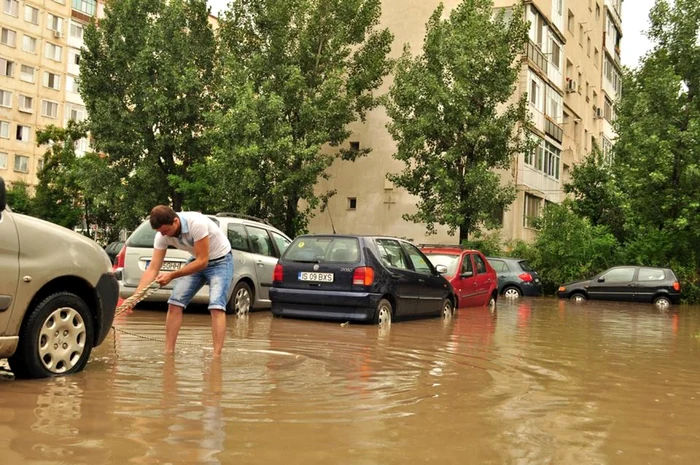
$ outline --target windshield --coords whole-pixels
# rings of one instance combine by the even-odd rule
[[[447,271],[445,274],[449,276],[455,276],[459,260],[459,255],[437,254],[426,253],[425,254],[434,266],[443,265],[447,267]]]
[[[360,257],[359,250],[359,242],[356,238],[323,236],[319,237],[311,237],[307,236],[295,239],[292,243],[286,250],[284,254],[284,259],[292,261],[325,262],[342,262],[353,263],[358,262]]]

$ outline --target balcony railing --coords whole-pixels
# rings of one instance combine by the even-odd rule
[[[545,55],[541,51],[539,47],[531,41],[528,41],[527,48],[527,52],[528,58],[546,74],[548,69],[548,61]]]

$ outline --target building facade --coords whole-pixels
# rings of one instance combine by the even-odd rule
[[[37,131],[49,125],[64,127],[70,120],[81,121],[87,117],[86,110],[78,91],[79,67],[84,28],[95,17],[100,17],[104,11],[104,2],[95,0],[0,0],[2,7],[0,14],[0,174],[9,184],[20,181],[33,185],[37,182],[36,174],[42,165],[47,146],[37,146]],[[81,154],[89,149],[89,139],[82,139],[76,143],[76,153]]]
[[[532,240],[536,234],[531,219],[540,215],[547,202],[561,203],[565,196],[562,185],[570,179],[570,170],[597,146],[608,156],[615,136],[612,126],[613,104],[620,92],[621,0],[526,0],[526,18],[530,23],[529,37],[514,99],[526,93],[532,122],[529,133],[538,143],[535,151],[518,155],[510,170],[501,172],[502,182],[515,184],[517,191],[517,199],[502,215],[501,238]],[[457,238],[449,235],[446,228],[438,226],[436,235],[428,237],[425,225],[404,221],[401,215],[415,212],[417,199],[388,181],[385,175],[403,170],[403,163],[392,158],[396,145],[386,130],[388,118],[383,108],[378,108],[369,114],[366,122],[353,124],[349,144],[373,148],[370,155],[354,162],[338,161],[329,169],[330,179],[318,182],[317,193],[337,189],[337,194],[329,200],[327,211],[316,213],[309,226],[310,232],[325,232],[383,234],[408,238],[417,242],[456,242]],[[420,53],[427,20],[438,4],[439,0],[383,0],[382,24],[395,34],[392,56],[399,57],[406,42],[414,53]],[[512,8],[515,0],[495,0],[494,8]],[[459,4],[458,0],[443,1],[447,12]],[[379,92],[387,92],[392,80],[388,77]]]

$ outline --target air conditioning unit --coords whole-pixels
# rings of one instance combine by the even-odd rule
[[[598,107],[594,107],[594,118],[597,119],[603,119],[604,115],[603,114],[603,109]]]
[[[61,38],[62,36],[62,32],[58,30],[54,30],[53,32],[53,36],[56,38]]]
[[[572,79],[569,79],[567,82],[566,90],[568,93],[577,92],[578,90],[578,85],[576,81]]]

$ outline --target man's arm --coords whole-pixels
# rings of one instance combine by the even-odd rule
[[[202,239],[194,242],[195,259],[189,263],[177,270],[172,272],[159,274],[155,278],[160,285],[164,286],[174,279],[184,276],[190,275],[202,270],[207,267],[209,259],[209,241],[208,236],[204,236]]]

